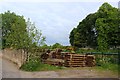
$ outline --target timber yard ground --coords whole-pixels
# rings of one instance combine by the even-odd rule
[[[2,61],[2,78],[118,78],[118,73],[113,72],[108,70],[100,70],[95,67],[87,67],[71,68],[67,68],[63,70],[48,71],[44,71],[30,72],[23,71],[19,70],[19,67],[18,69],[17,65],[10,61],[4,58],[2,60],[2,57],[0,57],[0,61]]]

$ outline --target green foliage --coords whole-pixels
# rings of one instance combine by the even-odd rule
[[[80,49],[76,50],[76,53],[80,54],[84,53],[83,54],[91,52],[100,52],[98,50],[92,49],[86,49],[78,48]]]
[[[12,47],[16,49],[25,49],[27,50],[33,47],[38,46],[39,46],[44,43],[45,39],[45,37],[43,37],[41,31],[36,29],[35,25],[30,22],[30,20],[29,18],[27,22],[26,23],[24,17],[22,16],[16,15],[13,11],[12,13],[9,11],[6,12],[1,14],[2,16],[2,44],[3,48],[7,48],[8,46],[8,48]]]
[[[38,66],[41,65],[40,61],[36,59],[31,59],[30,61],[23,64],[20,69],[27,71],[35,71]]]
[[[63,47],[60,43],[56,43],[52,45],[52,49],[61,48]]]
[[[109,4],[108,3],[104,3],[99,9],[98,11],[92,14],[89,14],[86,18],[81,21],[77,27],[78,28],[74,28],[71,32],[70,35],[69,39],[70,37],[70,42],[72,46],[81,47],[88,47],[97,48],[102,51],[103,51],[112,47],[120,46],[120,26],[119,28],[120,24],[119,25],[120,21],[119,19],[120,19],[119,17],[118,19],[119,14],[119,10],[118,9],[113,7]]]
[[[116,64],[108,63],[104,63],[100,66],[96,66],[96,69],[102,71],[100,70],[105,70],[103,71],[108,70],[109,70],[115,73],[118,73],[120,71],[119,66],[120,68],[120,65]]]
[[[40,47],[43,49],[52,49],[52,46],[47,46],[49,45],[45,44]]]
[[[70,37],[69,35],[71,45],[74,46],[74,36],[76,28],[74,28],[70,33]]]
[[[120,29],[118,23],[119,25],[118,21],[119,23],[118,16],[118,9],[114,8],[110,5],[108,3],[104,3],[100,8],[97,13],[99,17],[96,21],[97,32],[98,31],[99,32],[98,35],[97,39],[98,45],[100,50],[104,50],[109,48],[109,46],[113,46],[120,45],[119,42],[118,34],[120,31]]]
[[[80,22],[78,26],[76,27],[78,28],[74,28],[71,32],[70,35],[69,39],[70,37],[70,43],[73,43],[70,45],[78,47],[84,47],[88,46],[92,47],[96,46],[96,33],[95,29],[96,31],[95,27],[96,13],[94,14],[89,14],[86,18],[81,21],[83,22]]]
[[[58,70],[63,68],[61,67],[59,67],[46,64],[41,63],[40,59],[36,58],[33,59],[32,59],[28,62],[26,62],[26,63],[22,65],[20,69],[22,70],[29,71],[45,71]]]
[[[41,47],[44,43],[45,39],[44,35],[43,37],[42,34],[41,30],[38,30],[35,26],[35,24],[30,22],[30,19],[28,19],[26,23],[27,25],[27,31],[28,39],[26,45],[25,43],[26,47],[24,48],[27,53],[27,59],[25,60],[29,61],[29,57],[28,53],[32,53],[29,55],[35,55],[33,57],[37,55],[35,54],[39,49],[40,51],[40,45]],[[40,54],[39,53],[39,55],[40,55]]]
[[[42,34],[41,30],[38,30],[35,26],[35,24],[30,22],[30,19],[28,19],[27,23],[26,21],[27,27],[27,29],[28,35],[31,41],[33,41],[28,45],[32,44],[36,46],[40,46],[44,44],[45,38],[46,37],[42,36]]]
[[[24,45],[21,43],[24,43],[24,38],[29,36],[25,35],[27,34],[26,27],[25,18],[24,20],[23,16],[16,15],[15,13],[11,13],[9,10],[7,13],[6,11],[3,15],[2,13],[2,41],[3,45],[2,43],[3,48],[10,47],[16,48],[20,48]]]
[[[30,61],[28,60],[30,55],[28,55],[28,53],[32,53],[30,54],[33,55],[33,53],[36,53],[37,50],[39,46],[43,45],[45,40],[45,38],[46,37],[42,36],[42,34],[41,30],[38,30],[35,26],[35,24],[31,23],[29,18],[27,22],[26,22],[23,16],[20,16],[16,14],[13,11],[12,13],[9,11],[6,12],[1,14],[2,16],[2,44],[3,48],[11,48],[11,47],[15,49],[19,49],[24,50],[25,55],[27,55],[27,57],[26,61]],[[35,49],[34,50],[34,52],[31,50]]]
[[[59,70],[64,68],[59,66],[54,66],[46,64],[41,64],[43,65],[38,65],[40,66],[35,69],[38,71],[46,71]]]

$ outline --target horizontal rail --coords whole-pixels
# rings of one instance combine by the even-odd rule
[[[85,54],[93,54],[106,55],[120,55],[120,53],[115,53],[103,52],[88,52]]]

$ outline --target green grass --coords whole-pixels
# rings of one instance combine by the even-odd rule
[[[19,69],[26,71],[52,71],[64,69],[64,67],[53,66],[51,65],[41,63],[38,61],[32,61],[34,60],[30,61],[22,65],[23,66]],[[116,64],[108,63],[102,63],[100,64],[102,65],[93,67],[94,69],[102,71],[107,70],[109,70],[113,72],[118,73],[118,68],[119,70],[120,73],[120,69],[118,67],[120,66],[120,65]],[[67,69],[67,68],[66,67],[66,69]]]
[[[26,71],[52,71],[64,69],[64,67],[53,66],[51,65],[41,63],[40,59],[38,58],[34,58],[33,60],[33,58],[28,62],[26,62],[26,63],[22,65],[20,69]],[[120,69],[118,67],[120,66],[120,65],[119,65],[116,63],[113,64],[113,62],[109,61],[107,57],[104,62],[102,59],[101,61],[101,58],[97,58],[96,56],[96,67],[93,67],[99,70],[109,70],[114,72],[118,72],[118,68],[119,70],[120,73]]]
[[[37,60],[30,60],[30,61],[25,63],[25,64],[22,65],[20,69],[26,71],[46,71],[59,70],[64,68],[62,67],[54,66],[46,64],[44,64]]]
[[[36,69],[38,71],[50,71],[55,70],[53,71],[63,69],[63,67],[55,66],[50,65],[46,64],[41,64],[43,65],[39,65]]]
[[[108,63],[105,63],[101,64],[101,66],[97,66],[94,68],[101,71],[101,70],[105,71],[103,70],[108,70],[113,72],[116,73],[120,72],[119,65],[120,67],[120,65],[116,64]]]

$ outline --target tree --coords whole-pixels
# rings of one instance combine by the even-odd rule
[[[35,26],[35,24],[31,23],[29,18],[27,22],[26,23],[24,17],[22,16],[17,15],[14,13],[9,11],[2,14],[2,42],[3,42],[2,44],[3,48],[8,48],[6,47],[10,48],[11,47],[15,49],[19,49],[24,50],[24,52],[27,56],[27,60],[29,60],[29,59],[28,53],[35,53],[35,51],[40,45],[44,44],[45,38],[46,37],[42,36],[42,34],[41,30],[38,30]]]
[[[58,48],[62,48],[63,47],[60,43],[57,43],[53,44],[52,48],[54,49]]]
[[[43,37],[42,34],[41,30],[39,30],[36,28],[34,23],[31,23],[30,19],[28,19],[27,23],[26,21],[27,28],[27,32],[28,38],[26,38],[27,42],[25,43],[26,47],[24,49],[26,53],[28,62],[29,60],[29,56],[33,55],[35,55],[35,54],[40,47],[40,46],[44,45],[45,39],[44,35]],[[30,51],[31,54],[29,54]],[[33,56],[33,57],[34,57],[35,56]]]
[[[48,44],[45,44],[40,47],[42,50],[48,49],[52,49],[52,47],[47,45]]]
[[[83,22],[80,22],[78,26],[76,27],[78,28],[74,28],[71,32],[70,35],[69,39],[70,37],[70,44],[72,41],[72,45],[71,43],[72,47],[73,45],[77,47],[89,47],[87,46],[93,47],[97,45],[96,40],[97,37],[96,36],[97,32],[96,31],[95,22],[97,18],[96,13],[92,14],[89,14],[86,18],[81,21]]]
[[[12,47],[18,49],[22,48],[24,45],[23,46],[24,40],[24,38],[28,37],[27,34],[26,26],[25,19],[24,20],[23,16],[16,15],[15,13],[11,13],[9,10],[7,13],[6,11],[3,15],[2,13],[2,44],[3,48],[10,47]]]
[[[27,29],[28,35],[31,41],[32,39],[32,42],[30,43],[37,45],[35,46],[40,46],[44,44],[45,38],[46,37],[42,36],[42,34],[41,30],[38,30],[35,26],[35,24],[30,22],[30,19],[28,19],[27,23],[26,21],[27,27]]]
[[[87,15],[87,17],[81,21],[77,27],[78,28],[73,29],[70,34],[70,42],[72,46],[75,45],[73,46],[80,47],[90,47],[94,48],[97,47],[101,50],[105,50],[111,48],[109,47],[113,47],[120,46],[120,26],[119,28],[120,24],[119,25],[120,21],[120,18],[118,17],[120,12],[117,8],[112,7],[110,4],[106,3],[102,4],[102,6],[100,6],[99,10],[96,12],[92,14]]]
[[[98,19],[97,17],[96,23],[97,31],[99,31],[97,39],[100,51],[101,50],[108,49],[112,46],[113,47],[119,45],[120,45],[120,36],[119,38],[120,33],[119,22],[120,22],[118,17],[118,13],[119,13],[117,8],[112,7],[110,4],[106,3],[104,3],[99,9],[97,15],[98,13]]]
[[[70,33],[69,40],[70,38],[70,43],[73,47],[74,45],[74,32],[76,28],[74,28]]]

